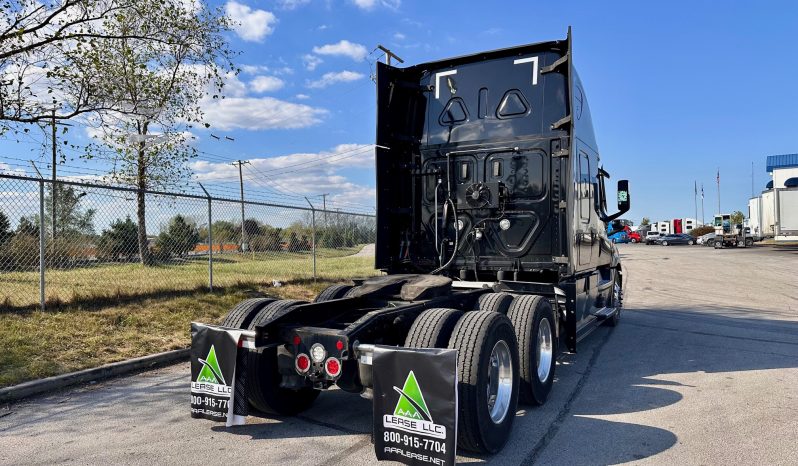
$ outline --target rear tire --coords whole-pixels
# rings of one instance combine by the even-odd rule
[[[492,312],[497,312],[506,315],[512,303],[514,298],[512,294],[501,292],[496,293],[490,292],[492,293],[487,293],[480,296],[475,310],[478,310]]]
[[[220,324],[220,326],[239,329],[247,329],[250,323],[261,309],[267,305],[277,301],[273,298],[251,298],[241,302],[231,309],[227,315]]]
[[[694,243],[694,241],[692,240],[688,240],[687,244],[689,245],[693,245]]]
[[[332,285],[323,290],[313,301],[315,303],[324,302],[336,299],[340,299],[344,297],[353,287],[352,285],[336,284],[337,285]]]
[[[556,324],[553,311],[547,299],[541,296],[526,295],[517,297],[508,313],[509,318],[513,325],[518,343],[518,350],[520,361],[520,402],[527,404],[540,405],[544,404],[551,390],[555,373],[557,349]]]
[[[458,350],[457,366],[458,376],[458,408],[459,412],[458,435],[458,446],[463,449],[483,453],[494,453],[501,449],[508,439],[517,408],[518,396],[518,375],[519,363],[516,338],[512,325],[507,316],[495,312],[473,311],[464,314],[457,324],[448,345],[450,349]],[[496,395],[488,395],[494,388]]]
[[[296,391],[279,387],[282,378],[278,370],[276,347],[263,350],[251,350],[249,354],[247,379],[248,397],[251,406],[256,410],[266,414],[287,415],[295,415],[309,408],[321,392],[310,388],[303,388]],[[255,317],[249,325],[249,329],[253,330],[259,325],[264,324],[290,311],[290,309],[306,302],[295,300],[280,300],[272,303],[263,308]]]
[[[668,242],[666,241],[662,241],[661,244],[663,246],[668,246]]]
[[[753,239],[749,238],[746,238],[745,241],[745,246],[748,247],[752,247],[754,243]]]
[[[423,311],[416,319],[411,327],[405,340],[404,346],[410,348],[445,348],[447,345],[454,328],[463,313],[464,312],[455,309],[441,308],[435,308]]]

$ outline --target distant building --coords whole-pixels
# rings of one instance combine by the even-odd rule
[[[760,195],[750,199],[748,206],[748,222],[752,235],[759,238],[773,237],[778,241],[798,241],[798,154],[771,155],[767,157],[766,170],[771,175],[771,179]]]

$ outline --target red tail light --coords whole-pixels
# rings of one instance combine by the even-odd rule
[[[333,377],[337,377],[341,372],[341,364],[339,360],[333,357],[331,357],[326,360],[325,365],[325,370],[328,376]]]
[[[302,353],[296,356],[295,362],[295,366],[297,371],[302,374],[307,372],[310,367],[310,358],[306,354]]]

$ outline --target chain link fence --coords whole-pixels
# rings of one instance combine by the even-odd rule
[[[371,215],[229,199],[219,197],[149,191],[142,193],[134,189],[65,181],[58,181],[0,174],[0,308],[15,309],[126,297],[156,297],[164,293],[314,278],[348,278],[374,274],[373,244],[375,239],[375,218]]]

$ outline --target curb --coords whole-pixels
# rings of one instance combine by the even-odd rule
[[[0,389],[0,402],[5,403],[56,390],[82,383],[102,380],[131,373],[150,369],[188,359],[190,354],[190,348],[185,348],[131,359],[108,364],[98,367],[26,382],[16,385]]]

